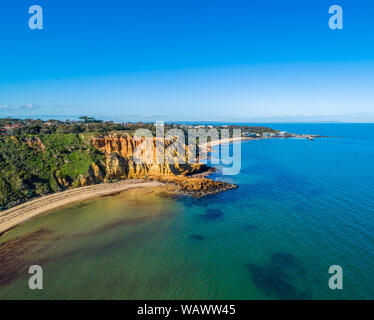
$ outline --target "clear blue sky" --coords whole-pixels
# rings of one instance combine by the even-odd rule
[[[70,117],[83,114],[116,119],[167,120],[246,120],[264,117],[275,119],[317,118],[324,120],[331,115],[352,118],[374,119],[374,0],[281,0],[257,1],[217,0],[213,1],[195,0],[108,0],[104,1],[52,0],[3,0],[0,9],[0,116],[51,116],[56,115]],[[44,11],[44,29],[31,31],[28,27],[28,7],[34,4],[41,5]],[[333,30],[328,29],[329,5],[340,4],[344,12],[344,30]]]

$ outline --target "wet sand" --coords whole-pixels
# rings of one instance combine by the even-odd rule
[[[4,211],[0,211],[0,235],[10,229],[21,223],[25,222],[33,217],[72,203],[93,198],[114,194],[128,189],[144,187],[152,187],[164,185],[163,183],[155,181],[149,181],[138,179],[134,180],[125,180],[113,183],[106,183],[90,186],[77,188],[51,194],[46,196],[40,197]]]

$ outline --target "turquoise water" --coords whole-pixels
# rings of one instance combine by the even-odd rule
[[[212,178],[239,184],[239,189],[200,199],[172,196],[170,187],[137,189],[67,207],[36,218],[0,236],[0,248],[11,248],[14,254],[1,261],[3,270],[0,274],[0,298],[115,299],[374,299],[374,124],[272,124],[273,128],[292,132],[321,134],[335,137],[310,141],[302,139],[273,139],[242,142],[242,168],[239,175],[222,177],[220,165]],[[44,291],[32,291],[27,288],[27,267],[31,264],[40,264],[44,271]],[[344,290],[330,290],[328,286],[328,270],[331,265],[341,265],[344,273]]]

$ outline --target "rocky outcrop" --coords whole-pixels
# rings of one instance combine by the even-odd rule
[[[214,194],[232,189],[239,188],[236,185],[218,181],[214,181],[210,179],[204,178],[200,178],[177,176],[171,177],[160,177],[155,179],[161,182],[173,184],[177,186],[179,191],[186,194],[189,194],[195,197],[201,197]]]
[[[128,160],[120,156],[116,153],[112,152],[106,155],[106,180],[113,179],[128,178],[129,176],[129,169]]]
[[[105,175],[102,170],[96,163],[92,163],[90,166],[86,175],[81,174],[73,180],[68,176],[63,176],[59,170],[54,172],[54,177],[60,189],[64,190],[70,187],[88,186],[91,185],[100,183],[104,181]]]
[[[98,183],[103,181],[105,177],[105,175],[102,170],[96,163],[92,163],[88,171],[89,175],[95,183]]]
[[[70,187],[71,186],[71,182],[69,178],[70,177],[63,176],[60,171],[61,170],[57,170],[53,172],[53,176],[56,181],[59,188],[61,189],[65,189]]]
[[[105,175],[102,170],[96,163],[92,163],[89,168],[88,170],[88,174],[86,176],[82,175],[82,174],[78,176],[77,180],[75,181],[75,185],[83,186],[87,186],[100,183],[104,181],[105,179]]]
[[[41,140],[37,137],[31,137],[26,139],[26,144],[30,147],[37,150],[41,150],[44,151],[45,149],[45,147]]]

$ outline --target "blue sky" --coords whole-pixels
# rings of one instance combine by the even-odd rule
[[[158,0],[104,1],[5,0],[0,9],[0,116],[63,117],[70,118],[81,115],[86,115],[123,120],[219,120],[223,121],[278,120],[315,120],[374,121],[374,2],[369,0],[251,1]],[[28,7],[34,4],[42,5],[44,13],[44,30],[30,30],[28,26]],[[328,8],[335,3],[341,5],[344,12],[344,30],[330,30]]]

